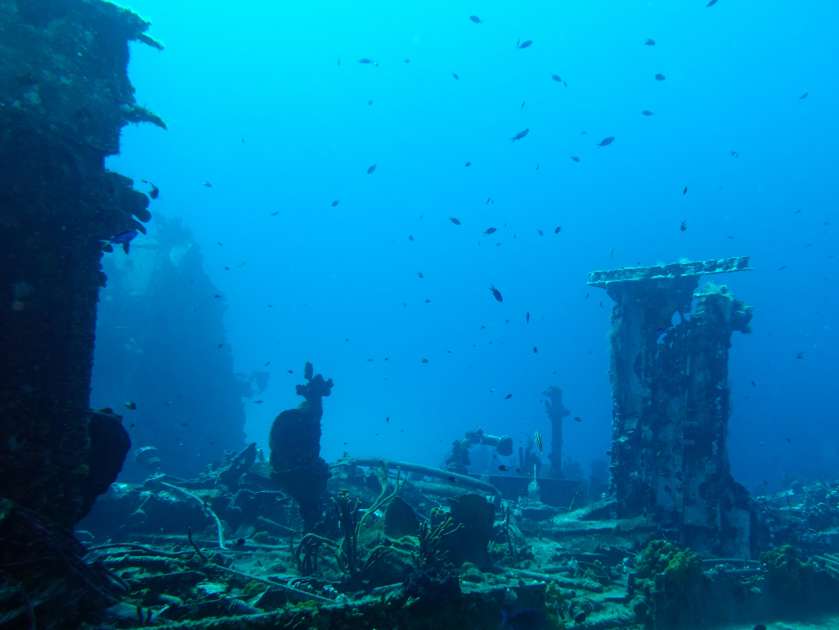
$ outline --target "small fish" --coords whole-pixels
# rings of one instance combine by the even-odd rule
[[[529,311],[527,311],[525,315],[525,319],[526,323],[529,323],[531,319],[531,315]]]
[[[734,158],[738,158],[739,156],[739,155],[738,151],[732,149],[732,150],[729,151],[729,155]]]
[[[799,100],[804,100],[808,98],[809,94],[809,93],[807,90],[800,95]]]
[[[570,159],[576,163],[580,163],[581,162],[581,158],[578,156],[576,155],[572,155],[571,154]]]
[[[479,16],[475,15],[470,15],[469,18],[470,21],[476,24],[480,24],[483,22],[481,18]]]
[[[539,236],[544,236],[544,231],[541,229],[537,229],[537,232]]]
[[[752,387],[757,387],[757,384],[755,380],[751,380],[750,382]]]
[[[452,72],[452,75],[453,79],[457,80],[461,79],[460,78],[458,74],[454,72]]]
[[[534,442],[536,447],[540,453],[543,452],[543,439],[542,435],[540,431],[536,431],[534,434]]]
[[[113,236],[107,240],[108,243],[121,245],[125,253],[128,254],[130,249],[130,242],[136,238],[138,234],[138,230],[128,230]]]
[[[562,229],[561,225],[557,225],[554,230],[554,233],[555,235],[560,233]]]
[[[377,167],[377,165],[375,164],[373,164],[368,167],[366,172],[368,175],[372,174],[376,171]]]
[[[552,74],[551,77],[553,81],[560,83],[565,84],[565,83],[559,74]]]
[[[211,182],[207,181],[206,180],[203,184],[204,187],[207,188],[213,188],[213,184]]]
[[[533,41],[531,40],[525,40],[523,41],[517,41],[516,46],[520,49],[524,49],[528,48],[533,45]]]
[[[656,45],[656,41],[652,38],[647,38],[644,43],[644,45],[649,46],[654,46]]]
[[[512,137],[511,136],[511,141],[518,141],[526,137],[529,133],[529,128],[525,128],[527,129],[522,130],[517,133]]]
[[[641,113],[643,116],[648,117],[654,116],[654,112],[650,110],[644,109],[646,110],[642,110]]]
[[[386,423],[390,423],[390,417],[388,416],[386,416],[385,421]]]
[[[706,8],[709,8],[715,5],[718,1],[719,0],[709,0],[707,4],[706,3]]]
[[[275,211],[271,213],[270,216],[277,216],[279,213],[279,211]]]
[[[472,163],[470,162],[472,161],[467,161],[464,163],[464,167],[470,167]]]
[[[512,393],[509,393],[504,396],[504,400],[508,400],[512,398]]]
[[[665,75],[661,73],[657,73],[654,78],[655,78],[656,81],[663,81],[667,78],[666,77]]]
[[[496,232],[497,230],[497,228],[493,227],[488,227],[484,232],[485,235],[490,235]]]
[[[683,220],[680,224],[680,231],[683,232],[687,231],[687,222]]]
[[[258,404],[259,405],[264,403],[265,402],[261,399],[258,399],[254,401],[254,404]]]
[[[358,63],[365,65],[375,64],[374,60],[364,57],[358,60]]]
[[[423,280],[424,276],[423,272],[417,272],[417,277]]]
[[[501,293],[495,286],[491,285],[490,290],[494,298],[498,303],[503,302],[503,297]]]
[[[687,194],[688,190],[688,186],[684,186],[682,190],[682,194],[683,196]]]
[[[532,350],[534,354],[538,354],[538,347],[534,345]]]
[[[502,472],[507,472],[509,469],[509,467],[503,464],[499,464],[501,465],[498,465],[497,469]]]
[[[603,147],[607,146],[613,143],[615,139],[615,137],[611,136],[607,136],[602,139],[598,144],[598,146]]]
[[[583,421],[583,419],[581,417],[577,416],[576,415],[573,419],[575,422],[582,423]]]
[[[338,206],[341,200],[335,199],[330,204],[332,208],[334,208]]]
[[[795,358],[800,360],[805,358],[805,352],[801,351],[796,353],[796,357]]]
[[[409,241],[413,242],[415,239],[413,235],[409,234],[408,239]]]
[[[524,109],[526,105],[526,101],[523,100],[520,106],[520,110],[522,110]]]
[[[429,359],[425,357],[422,357],[421,359],[421,363],[423,364],[427,364],[429,363]]]
[[[132,411],[137,409],[137,406],[135,402],[129,400],[124,403],[124,405],[128,410],[132,410]]]
[[[145,183],[149,184],[151,188],[149,194],[150,199],[158,199],[160,193],[159,189],[155,184],[150,181],[146,180],[141,180]]]
[[[462,223],[459,218],[455,217],[449,217],[450,222],[455,225],[462,225]]]
[[[429,304],[431,303],[431,299],[430,298],[426,298],[424,301],[425,304]]]

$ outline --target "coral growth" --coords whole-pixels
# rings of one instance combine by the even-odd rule
[[[323,413],[322,398],[330,395],[334,383],[320,374],[314,375],[312,363],[306,363],[304,375],[307,382],[296,387],[297,394],[306,398],[298,408],[281,412],[273,422],[270,438],[272,477],[279,487],[293,497],[299,506],[306,530],[310,532],[321,517],[323,500],[329,475],[328,467],[320,455],[321,421]]]

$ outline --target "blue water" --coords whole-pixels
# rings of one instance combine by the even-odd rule
[[[794,477],[839,475],[839,397],[835,383],[839,357],[835,181],[839,101],[839,4],[724,0],[707,9],[704,1],[424,2],[184,2],[133,0],[123,3],[154,23],[149,34],[166,44],[165,53],[134,44],[130,72],[139,100],[167,120],[168,132],[149,126],[129,127],[110,168],[161,187],[152,212],[183,219],[202,249],[206,271],[228,302],[224,321],[237,372],[251,372],[271,361],[272,378],[261,406],[245,400],[248,438],[265,445],[270,424],[277,412],[299,403],[294,391],[306,360],[337,383],[325,405],[323,447],[327,461],[345,452],[440,464],[451,442],[476,425],[524,441],[537,430],[550,433],[540,393],[552,384],[564,388],[566,406],[584,421],[566,425],[566,457],[586,466],[610,447],[609,335],[611,301],[602,290],[586,287],[586,274],[593,269],[750,254],[754,271],[718,278],[755,309],[752,335],[734,335],[731,361],[732,415],[730,449],[734,475],[752,488]],[[139,383],[123,395],[143,404],[143,390],[167,383]],[[502,291],[503,304],[492,299],[490,284]],[[524,128],[530,133],[517,143],[509,139]],[[606,136],[616,137],[611,146],[596,146]]]

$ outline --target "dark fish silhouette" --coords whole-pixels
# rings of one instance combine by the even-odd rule
[[[503,302],[503,297],[501,293],[495,286],[491,285],[490,290],[494,298],[498,303]]]
[[[472,16],[469,16],[470,21],[476,24],[481,24],[482,20],[479,16],[475,15],[470,15]]]
[[[680,224],[680,231],[683,232],[687,231],[687,222],[683,220]]]
[[[497,230],[497,228],[493,227],[488,227],[484,232],[484,234],[489,235],[495,233]]]
[[[123,404],[128,410],[132,410],[132,411],[137,409],[137,404],[133,401],[127,401]]]
[[[504,396],[504,400],[508,400],[512,398],[512,394],[510,393],[509,393]]]
[[[646,109],[641,111],[641,115],[649,117],[654,115],[654,112],[650,110],[646,110]]]
[[[655,80],[659,81],[663,81],[667,78],[666,77],[665,75],[661,73],[657,73],[656,75],[655,73]]]
[[[645,42],[644,41],[644,45],[649,46],[654,46],[656,45],[656,41],[655,40],[651,38],[647,38]]]
[[[517,40],[517,42],[516,46],[520,49],[524,49],[528,48],[533,45],[533,41],[531,40],[526,40],[519,42]]]
[[[138,235],[138,230],[128,230],[113,236],[107,240],[106,244],[121,245],[125,253],[128,254],[130,249],[130,244]]]
[[[533,353],[536,354],[538,353],[538,348],[537,346],[533,346]]]
[[[336,199],[337,200],[333,200],[330,205],[332,206],[333,208],[338,206],[340,202],[340,200]]]
[[[421,359],[421,363],[423,364],[427,364],[429,363],[429,359],[425,357],[422,357]]]
[[[707,4],[706,3],[706,8],[708,8],[713,6],[719,1],[717,0],[709,0]]]
[[[464,164],[465,167],[470,167],[472,163],[470,162],[472,161],[466,161]]]
[[[514,135],[511,139],[511,141],[517,141],[522,139],[528,135],[529,133],[529,128],[520,131]]]
[[[682,190],[682,194],[683,196],[687,194],[688,190],[688,187],[686,186],[684,186]]]
[[[554,230],[554,234],[558,234],[561,232],[562,228],[559,224],[558,226],[556,226]]]
[[[570,159],[575,162],[578,163],[582,160],[581,159],[579,156],[573,155],[569,157],[571,158]]]
[[[557,74],[552,74],[551,77],[553,81],[560,83],[565,87],[567,87],[567,82],[561,78],[561,76]]]
[[[373,164],[368,167],[366,172],[369,175],[375,172],[377,165],[375,164]]]
[[[502,472],[505,472],[509,470],[508,466],[504,465],[505,464],[501,464],[499,465],[498,465],[497,469]]]
[[[452,75],[452,76],[455,80],[459,80],[459,78],[460,78],[458,74],[453,72]]]
[[[150,189],[149,196],[151,199],[157,199],[159,196],[159,188],[155,184],[148,180],[143,179],[142,182],[150,185]]]
[[[449,217],[450,222],[454,224],[455,225],[460,225],[463,223],[456,217]]]
[[[598,144],[598,146],[603,147],[607,146],[613,143],[615,139],[615,137],[611,136],[607,136],[602,139]]]
[[[529,311],[527,311],[525,317],[526,323],[529,323],[531,318],[531,315]]]
[[[365,58],[361,58],[357,61],[361,64],[368,65],[376,63],[372,59],[364,57]]]
[[[804,100],[809,96],[809,92],[805,91],[804,94],[803,92],[799,98],[799,100]]]

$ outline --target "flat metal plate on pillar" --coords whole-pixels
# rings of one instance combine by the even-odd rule
[[[588,274],[587,285],[603,288],[607,288],[612,284],[616,283],[674,279],[687,277],[749,270],[749,256],[744,256],[733,257],[690,262],[690,261],[660,265],[641,267],[627,267],[618,269],[593,271]]]

